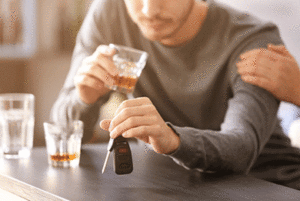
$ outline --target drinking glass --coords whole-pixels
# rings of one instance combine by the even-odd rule
[[[23,158],[27,158],[30,156],[33,145],[34,129],[34,121],[35,123],[34,114],[34,104],[35,98],[33,94],[19,93],[11,93],[7,94],[0,94],[0,129],[1,149],[2,155],[6,158],[11,159]]]
[[[83,122],[79,120],[71,121],[68,125],[60,125],[53,123],[48,122],[44,122],[44,128],[46,144],[48,157],[48,163],[55,167],[61,167],[65,168],[72,167],[76,167],[79,165],[81,152],[81,142],[83,134]]]
[[[119,74],[113,77],[114,79],[115,84],[111,86],[106,86],[109,88],[116,91],[123,93],[128,94],[133,92],[137,81],[140,76],[142,71],[145,67],[148,56],[146,52],[129,47],[118,45],[113,44],[109,44],[109,47],[116,49],[116,53],[113,57],[113,61],[116,66],[119,73]]]

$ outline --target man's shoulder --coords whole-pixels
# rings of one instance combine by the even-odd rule
[[[251,13],[250,13],[240,10],[237,9],[222,3],[214,1],[211,1],[211,6],[218,17],[222,19],[227,19],[229,23],[239,25],[257,26],[261,26],[263,25],[268,24],[270,23],[258,17]]]
[[[273,35],[277,37],[276,42],[279,38],[280,41],[280,36],[278,28],[274,23],[264,20],[250,13],[247,13],[224,4],[211,0],[211,4],[210,4],[212,16],[211,18],[213,23],[209,22],[212,24],[217,24],[220,32],[223,36],[225,40],[230,41],[235,43],[243,41],[246,39],[250,39],[257,36],[261,34],[265,38],[266,34]]]

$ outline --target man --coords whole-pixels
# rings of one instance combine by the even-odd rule
[[[258,173],[264,172],[281,170],[282,164],[272,163],[277,157],[286,158],[286,149],[292,150],[293,157],[287,163],[300,164],[299,151],[292,148],[288,139],[283,133],[276,116],[279,103],[270,93],[258,87],[244,83],[237,72],[236,67],[240,54],[252,49],[266,47],[268,43],[282,44],[277,28],[273,24],[263,23],[254,18],[212,1],[178,0],[95,0],[79,32],[70,71],[63,88],[52,110],[52,119],[58,122],[77,117],[85,122],[85,141],[90,138],[99,115],[99,108],[109,98],[109,90],[104,86],[113,84],[112,76],[117,73],[111,58],[115,52],[106,46],[111,43],[129,46],[148,52],[149,58],[135,89],[134,94],[135,99],[125,101],[121,104],[112,120],[104,120],[100,123],[102,128],[109,130],[112,138],[122,135],[127,138],[134,137],[151,145],[156,152],[167,155],[186,168],[195,169],[208,172],[231,172],[247,174],[254,166]],[[289,183],[272,173],[270,178],[260,177],[289,186]],[[278,142],[283,145],[273,149],[273,144]]]

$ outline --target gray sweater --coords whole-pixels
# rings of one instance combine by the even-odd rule
[[[98,100],[95,104],[89,105],[83,103],[78,96],[74,87],[73,78],[83,59],[92,54],[99,45],[112,43],[129,46],[149,52],[149,58],[135,89],[134,97],[148,96],[163,118],[180,137],[181,143],[177,151],[169,156],[184,167],[206,171],[216,171],[244,173],[248,173],[260,156],[274,156],[284,153],[282,146],[290,148],[290,141],[283,133],[276,115],[279,103],[270,93],[258,87],[244,83],[238,74],[235,65],[241,53],[254,48],[266,47],[267,43],[282,44],[279,32],[275,25],[270,23],[265,23],[253,17],[212,1],[208,1],[209,9],[206,20],[201,30],[191,42],[180,47],[167,47],[157,42],[150,41],[145,38],[127,14],[124,2],[119,0],[94,0],[78,35],[70,70],[64,85],[53,107],[51,115],[52,120],[59,122],[65,121],[69,118],[79,118],[85,122],[85,142],[91,137],[96,122],[99,117],[99,108],[107,101],[109,94]],[[267,146],[273,143],[272,138],[281,146]],[[260,164],[270,159],[264,159]]]

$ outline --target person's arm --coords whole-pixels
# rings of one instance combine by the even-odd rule
[[[300,71],[298,63],[295,59],[288,51],[283,45],[277,46],[269,44],[267,49],[255,49],[247,52],[241,55],[241,61],[237,63],[238,71],[240,73],[243,80],[244,81],[249,83],[263,88],[267,90],[273,94],[277,98],[282,101],[290,102],[300,107]]]
[[[276,115],[278,107],[278,102],[268,93],[262,89],[252,86],[246,84],[238,77],[234,84],[234,96],[229,102],[228,109],[220,131],[202,130],[191,128],[184,128],[173,126],[174,130],[179,134],[181,142],[179,149],[174,153],[171,156],[175,161],[188,168],[197,168],[206,171],[230,171],[242,173],[247,173],[250,169],[272,134],[276,124]]]
[[[228,110],[220,131],[204,130],[188,127],[180,127],[164,122],[149,99],[145,98],[140,98],[126,101],[121,104],[112,120],[104,120],[100,123],[102,128],[111,131],[111,137],[115,138],[121,135],[127,138],[134,137],[152,145],[153,149],[158,153],[167,154],[184,167],[191,168],[201,169],[205,171],[225,171],[243,173],[247,173],[250,169],[270,137],[276,125],[276,116],[278,103],[273,96],[262,89],[245,83],[238,77],[234,83],[234,97],[229,101]]]

